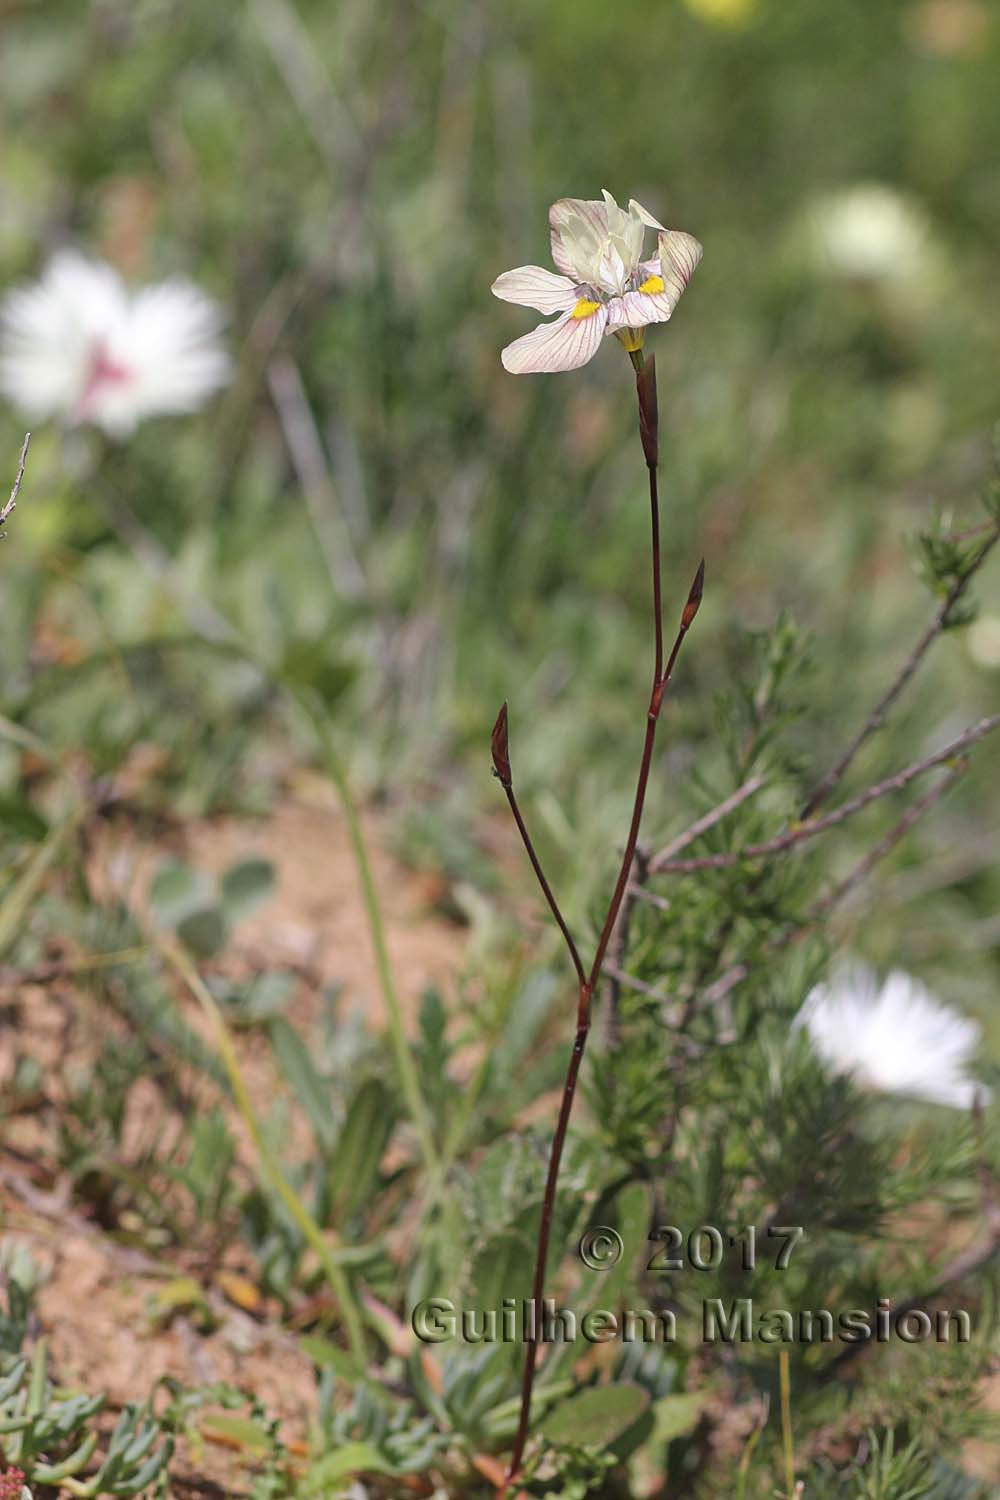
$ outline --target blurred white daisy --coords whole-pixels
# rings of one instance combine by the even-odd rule
[[[891,187],[877,183],[858,183],[815,200],[808,213],[807,227],[812,255],[819,268],[845,277],[879,281],[894,281],[918,278],[932,269],[933,248],[928,220],[917,204]]]
[[[177,278],[129,292],[113,267],[89,260],[75,251],[57,253],[38,282],[12,289],[0,304],[0,391],[34,421],[57,415],[73,424],[90,423],[114,437],[127,436],[142,419],[156,414],[193,412],[229,378],[230,362],[218,339],[223,321],[218,306],[191,283]]]
[[[816,1051],[835,1071],[852,1074],[862,1085],[882,1091],[909,1095],[958,1108],[970,1108],[977,1093],[988,1093],[966,1073],[980,1039],[979,1025],[939,1002],[921,982],[902,971],[893,971],[880,987],[872,970],[856,963],[841,970],[830,982],[813,988],[794,1024],[806,1027]]]

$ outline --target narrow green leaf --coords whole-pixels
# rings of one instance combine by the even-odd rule
[[[303,1495],[309,1496],[322,1494],[329,1485],[341,1479],[365,1472],[392,1474],[395,1470],[372,1445],[362,1442],[356,1442],[345,1446],[325,1456],[312,1465],[301,1487]]]
[[[328,1083],[315,1067],[309,1052],[301,1036],[282,1016],[271,1018],[268,1029],[274,1051],[286,1078],[309,1120],[321,1150],[329,1152],[337,1136],[331,1113]]]
[[[215,1434],[234,1443],[251,1452],[265,1454],[270,1451],[271,1440],[266,1428],[249,1418],[227,1413],[209,1413],[202,1418],[201,1427],[203,1431]]]
[[[375,1186],[381,1161],[396,1121],[397,1112],[392,1094],[380,1079],[372,1077],[363,1081],[351,1101],[346,1118],[338,1136],[328,1179],[330,1199],[338,1217],[348,1215],[365,1202]]]
[[[479,1314],[494,1309],[500,1314],[504,1298],[514,1298],[518,1306],[518,1317],[522,1300],[530,1296],[533,1271],[534,1251],[529,1238],[509,1228],[493,1236],[475,1255],[468,1280],[468,1293],[465,1305]]]

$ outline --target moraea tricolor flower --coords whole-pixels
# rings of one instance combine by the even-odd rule
[[[552,257],[561,275],[537,266],[525,266],[502,274],[491,286],[497,298],[560,316],[507,345],[501,356],[504,367],[512,373],[553,372],[578,368],[593,358],[605,334],[616,334],[630,352],[642,347],[644,326],[669,320],[704,251],[700,243],[686,232],[666,229],[634,199],[624,211],[606,190],[602,200],[561,199],[549,209]],[[646,230],[657,230],[657,256],[644,260],[642,256]]]

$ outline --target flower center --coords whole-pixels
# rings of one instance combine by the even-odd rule
[[[600,303],[584,298],[577,301],[570,315],[574,319],[582,319],[591,317],[599,309]]]
[[[132,379],[132,371],[126,366],[117,362],[111,357],[102,341],[97,341],[94,345],[78,405],[78,414],[82,416],[89,412],[100,389],[109,385],[123,385]]]
[[[662,277],[658,275],[652,275],[642,282],[638,289],[641,293],[653,294],[660,293],[665,290],[665,283]]]

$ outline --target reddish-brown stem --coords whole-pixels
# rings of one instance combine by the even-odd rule
[[[494,727],[491,741],[495,773],[504,789],[516,825],[533,870],[555,921],[564,939],[581,986],[586,983],[586,973],[575,942],[542,867],[519,807],[512,783],[508,739],[508,707],[506,701],[502,706]]]
[[[653,681],[654,685],[661,680],[663,673],[663,646],[661,580],[661,567],[659,525],[658,481],[656,468],[648,467],[650,493],[651,519],[651,543],[653,562],[652,584],[654,629],[655,635],[655,661]]]
[[[508,1488],[519,1474],[530,1427],[531,1403],[537,1360],[537,1311],[543,1299],[549,1244],[562,1156],[590,1025],[591,1004],[632,869],[651,766],[656,728],[664,694],[684,639],[697,612],[703,591],[704,561],[700,565],[682,614],[678,633],[664,670],[661,607],[661,571],[657,474],[657,414],[654,364],[635,361],[641,438],[649,477],[655,651],[653,677],[642,756],[629,832],[619,872],[588,976],[578,967],[579,984],[576,1031],[566,1075],[546,1176],[532,1287],[532,1302],[536,1312],[530,1337],[527,1330],[519,1419],[507,1480]],[[540,869],[518,811],[511,787],[505,704],[494,728],[492,745],[495,771],[501,780],[536,873],[559,925],[566,935],[554,898]]]
[[[523,1369],[519,1421],[507,1481],[508,1487],[518,1475],[529,1431],[531,1404],[537,1357],[537,1338],[535,1332],[544,1291],[545,1274],[561,1159],[589,1028],[589,993],[585,1004],[586,983],[581,984],[578,1016],[587,1017],[583,1021],[579,1020],[564,1084],[558,1119],[552,1143],[543,1200],[532,1288],[532,1303],[534,1314],[530,1321],[532,1334],[525,1330],[526,1351]]]
[[[511,810],[536,877],[555,920],[562,934],[581,985],[585,983],[586,977],[582,962],[574,940],[542,869],[518,805],[512,785],[504,788]]]
[[[589,989],[592,993],[599,979],[607,948],[631,873],[651,766],[657,722],[664,695],[681,647],[700,604],[704,578],[704,562],[702,560],[683,612],[680,626],[663,675],[654,679],[648,712],[643,753],[627,843],[615,888],[599,939],[589,978]],[[659,573],[659,552],[657,547],[654,551],[654,571]],[[651,493],[656,493],[651,470]]]

